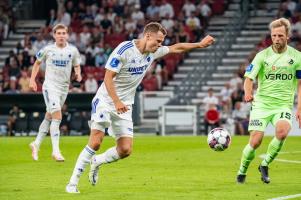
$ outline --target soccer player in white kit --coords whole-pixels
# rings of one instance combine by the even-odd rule
[[[133,137],[132,108],[136,89],[142,80],[147,70],[151,65],[154,60],[170,53],[180,53],[197,48],[204,48],[212,44],[215,40],[210,36],[206,36],[201,42],[195,43],[180,43],[170,46],[161,46],[167,32],[160,23],[152,22],[145,26],[143,33],[143,38],[123,42],[117,46],[110,56],[105,66],[106,70],[104,81],[98,90],[92,101],[91,121],[90,125],[91,131],[88,145],[83,149],[78,158],[70,180],[66,187],[66,192],[71,193],[79,193],[77,186],[81,175],[89,163],[91,164],[89,175],[89,180],[93,186],[98,182],[98,172],[101,165],[113,162],[126,157],[130,155],[132,151]],[[95,155],[95,151],[99,149],[105,134],[105,128],[109,128],[109,135],[116,137],[116,146],[110,148],[100,155]]]
[[[78,82],[82,81],[80,65],[80,55],[77,48],[67,43],[68,35],[68,28],[62,24],[57,24],[53,29],[53,36],[55,40],[55,43],[47,45],[38,52],[36,56],[36,60],[33,66],[30,82],[30,87],[33,91],[37,91],[37,86],[35,79],[39,71],[40,65],[44,60],[46,64],[45,79],[42,89],[46,107],[46,112],[45,117],[40,126],[38,134],[35,140],[30,145],[32,152],[32,156],[33,160],[38,160],[38,154],[39,148],[44,138],[50,129],[52,145],[52,156],[56,161],[61,162],[65,160],[60,151],[59,147],[60,125],[62,117],[61,109],[66,99],[68,93],[71,73],[72,71],[72,66],[74,66],[75,75]]]

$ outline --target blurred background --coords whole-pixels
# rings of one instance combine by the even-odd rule
[[[69,27],[69,42],[77,47],[81,53],[83,82],[78,83],[71,77],[70,92],[63,108],[63,119],[61,125],[61,134],[68,135],[80,135],[89,134],[89,128],[87,122],[90,118],[91,101],[97,89],[103,80],[105,71],[104,66],[112,50],[121,42],[141,37],[144,25],[151,21],[158,21],[166,28],[168,32],[163,45],[171,45],[178,42],[196,42],[208,34],[216,38],[216,42],[211,48],[196,50],[182,55],[170,55],[155,61],[137,90],[133,112],[133,119],[136,133],[166,135],[170,134],[193,135],[206,135],[211,128],[221,126],[229,130],[232,134],[247,135],[247,130],[250,105],[243,102],[243,77],[245,69],[250,63],[257,52],[271,45],[268,24],[275,18],[284,17],[290,20],[292,24],[290,45],[301,51],[301,0],[140,0],[49,0],[45,1],[33,0],[0,0],[0,135],[7,136],[19,136],[36,135],[40,123],[44,117],[45,107],[41,91],[45,69],[43,64],[38,76],[38,93],[32,93],[29,88],[29,80],[36,52],[52,41],[52,27],[58,23],[62,23]]]

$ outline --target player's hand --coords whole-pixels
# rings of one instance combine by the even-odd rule
[[[76,78],[77,83],[78,82],[81,82],[82,78],[81,74],[75,74]]]
[[[301,108],[299,108],[298,110],[297,108],[296,117],[296,121],[298,122],[299,126],[300,129],[301,127]]]
[[[127,112],[129,110],[126,105],[119,100],[115,102],[114,103],[115,107],[118,114],[121,114]]]
[[[208,47],[209,46],[214,43],[215,40],[212,36],[208,35],[204,38],[203,38],[199,44],[200,44],[200,48]]]
[[[246,102],[249,102],[253,101],[253,95],[251,94],[245,94],[244,98]]]
[[[37,85],[35,81],[36,80],[30,80],[29,85],[30,89],[36,92],[37,90]]]

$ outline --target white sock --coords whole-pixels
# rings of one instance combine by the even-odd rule
[[[39,148],[43,140],[47,134],[49,130],[51,122],[49,119],[44,118],[44,119],[40,125],[38,134],[34,142],[37,147]]]
[[[52,144],[53,154],[55,154],[60,153],[59,144],[60,130],[59,128],[61,121],[62,120],[52,119],[50,127],[50,132]]]
[[[97,165],[101,165],[102,164],[114,162],[120,159],[120,157],[117,151],[116,146],[114,146],[107,150],[103,153],[99,155],[96,155],[95,158],[95,162]]]
[[[73,171],[73,173],[70,179],[70,184],[74,184],[77,185],[79,181],[80,177],[84,171],[86,167],[89,163],[92,157],[95,153],[95,151],[87,145],[82,151],[79,156],[75,165],[75,167]]]

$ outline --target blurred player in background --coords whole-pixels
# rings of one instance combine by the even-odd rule
[[[281,149],[286,138],[292,126],[292,109],[294,102],[294,94],[298,85],[298,101],[296,118],[301,128],[301,53],[295,49],[287,45],[290,31],[290,22],[284,18],[280,18],[270,23],[271,36],[273,44],[269,47],[263,50],[257,54],[252,62],[247,68],[245,74],[246,79],[244,84],[245,98],[247,102],[253,101],[249,122],[250,140],[244,149],[242,155],[241,164],[238,172],[237,183],[244,183],[248,166],[255,156],[255,151],[260,145],[262,141],[266,127],[270,122],[275,126],[276,130],[275,136],[269,144],[266,155],[264,159],[259,166],[258,169],[261,174],[261,180],[265,183],[269,183],[270,179],[268,173],[268,166],[275,158]],[[256,95],[253,100],[253,81],[257,78],[258,82],[258,87]]]
[[[42,89],[46,107],[46,112],[45,117],[40,126],[38,134],[35,140],[30,145],[32,152],[32,156],[33,160],[38,160],[38,153],[41,143],[48,132],[50,130],[53,151],[52,152],[52,157],[57,161],[61,162],[65,160],[60,151],[59,146],[59,141],[60,131],[59,127],[62,119],[61,109],[66,99],[68,93],[71,73],[72,71],[72,66],[74,66],[75,75],[78,82],[82,81],[80,65],[80,55],[77,48],[67,43],[68,35],[68,28],[62,24],[57,24],[53,29],[55,43],[47,45],[37,53],[36,57],[37,59],[33,67],[30,82],[30,87],[33,91],[37,91],[37,85],[35,80],[42,62],[45,61],[46,65],[45,78]]]
[[[170,46],[161,46],[167,33],[160,23],[151,22],[144,27],[143,38],[130,41],[123,42],[117,46],[110,56],[105,66],[106,70],[104,81],[98,90],[92,102],[91,122],[90,126],[91,130],[90,138],[87,146],[83,149],[78,158],[72,175],[68,185],[66,187],[66,192],[71,193],[79,193],[77,186],[81,175],[84,171],[86,166],[90,163],[89,180],[93,186],[97,183],[99,167],[104,164],[110,163],[126,157],[132,153],[133,137],[132,106],[134,99],[136,89],[154,60],[170,53],[180,53],[199,48],[204,48],[212,44],[215,40],[210,36],[206,36],[200,43],[180,43]],[[99,149],[105,134],[105,129],[109,127],[109,134],[116,138],[116,146],[110,148],[100,155],[95,155],[95,152]]]

